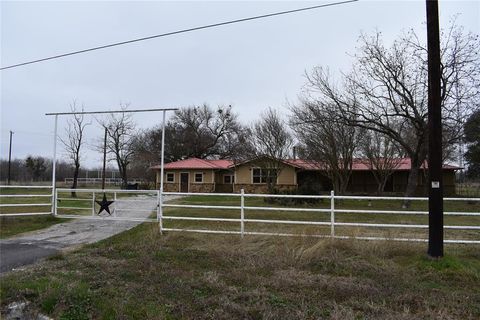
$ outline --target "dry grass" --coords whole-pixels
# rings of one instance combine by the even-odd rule
[[[159,236],[156,224],[144,224],[124,233],[71,253],[57,256],[41,264],[2,278],[1,293],[2,307],[13,301],[31,301],[31,312],[43,312],[60,319],[311,319],[478,319],[480,315],[480,253],[478,246],[447,246],[445,259],[432,261],[425,256],[425,245],[387,242],[335,241],[308,238],[249,237],[174,233]]]

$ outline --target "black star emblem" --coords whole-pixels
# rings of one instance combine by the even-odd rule
[[[110,205],[115,201],[108,201],[106,197],[106,196],[105,192],[103,195],[103,199],[100,201],[96,200],[95,202],[99,205],[100,205],[100,209],[98,213],[99,216],[104,209],[110,216],[111,214],[109,209],[109,205]]]

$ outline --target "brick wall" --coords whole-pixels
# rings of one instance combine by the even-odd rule
[[[243,188],[245,193],[256,194],[266,194],[268,193],[268,189],[266,184],[235,184],[233,190],[234,193],[240,193]],[[297,189],[297,185],[276,184],[275,189],[285,192],[286,191],[294,191]]]
[[[164,192],[179,192],[179,187],[178,183],[170,183],[164,182]],[[160,187],[160,183],[157,183],[157,189],[161,188]]]
[[[196,193],[212,193],[214,192],[215,184],[213,183],[191,183],[189,186],[189,192]]]

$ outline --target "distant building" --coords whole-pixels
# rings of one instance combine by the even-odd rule
[[[230,160],[213,160],[192,158],[164,164],[164,192],[215,192],[222,193],[239,192],[243,189],[248,193],[267,193],[267,171],[272,168],[265,168],[264,162],[260,159],[254,159],[236,164]],[[282,160],[279,166],[279,173],[276,177],[276,189],[283,191],[294,191],[305,188],[308,184],[310,189],[325,193],[332,189],[332,183],[318,163],[309,160],[295,159]],[[377,189],[377,183],[369,165],[359,159],[354,159],[352,168],[352,172],[347,189],[347,193],[358,194],[374,194]],[[383,192],[400,194],[404,192],[406,188],[411,162],[409,158],[399,159],[397,167],[389,178]],[[445,195],[453,195],[455,191],[455,172],[459,167],[444,164],[443,171],[443,183]],[[418,179],[416,195],[423,195],[427,194],[426,182],[427,178],[424,166],[422,166]],[[157,188],[160,188],[160,165],[151,167],[156,171]]]

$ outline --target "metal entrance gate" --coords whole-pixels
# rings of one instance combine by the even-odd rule
[[[156,222],[159,208],[159,190],[142,190],[94,189],[79,189],[57,188],[55,191],[55,196],[54,215],[61,218],[103,219],[131,221],[145,221]],[[111,212],[106,211],[101,204],[104,199],[112,203],[105,207]],[[77,197],[71,196],[74,191]]]

